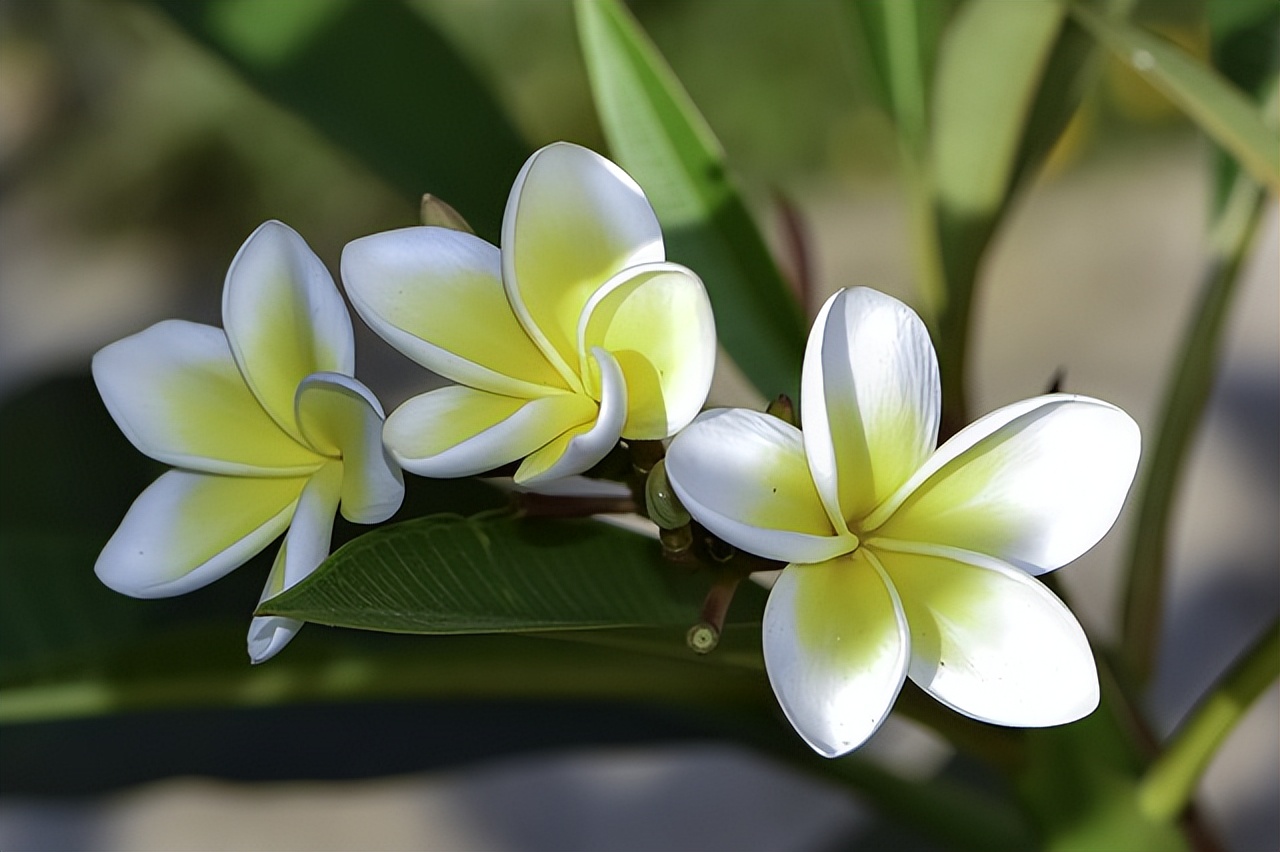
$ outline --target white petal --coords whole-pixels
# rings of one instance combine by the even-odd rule
[[[1023,727],[1050,726],[1074,721],[1092,712],[1099,700],[1099,685],[1093,657],[1083,630],[1068,608],[1038,581],[1015,568],[988,557],[948,548],[919,548],[917,554],[874,549],[900,595],[911,632],[910,678],[940,701],[966,715],[990,723]]]
[[[589,425],[583,424],[567,431],[527,457],[513,476],[516,483],[526,485],[549,482],[563,477],[581,474],[600,462],[617,444],[628,409],[628,389],[619,364],[610,354],[597,347],[591,351],[595,364],[593,384],[600,386],[600,404],[594,423]]]
[[[513,478],[505,477],[495,477],[484,480],[490,484],[505,491],[513,491],[519,493],[531,493],[550,496],[578,497],[583,498],[630,499],[634,494],[626,483],[611,480],[591,478],[579,475],[572,475],[545,482],[539,482],[532,484],[515,482]]]
[[[935,448],[940,412],[940,382],[935,354],[925,326],[912,310],[892,297],[864,287],[838,291],[822,308],[808,340],[802,376],[801,413],[806,454],[819,492],[838,530],[843,522],[862,518],[911,476]]]
[[[782,420],[760,412],[738,409],[717,409],[703,413],[673,439],[666,456],[666,476],[685,507],[696,520],[720,538],[744,550],[769,559],[806,563],[819,562],[853,550],[858,541],[847,533],[838,536],[829,521],[806,465],[800,431]]]
[[[561,142],[547,146],[532,154],[517,177],[507,203],[502,229],[502,277],[511,303],[525,328],[569,382],[576,373],[579,362],[576,339],[579,316],[594,291],[616,274],[631,265],[665,260],[660,227],[653,211],[638,185],[621,169],[603,157],[577,145]]]
[[[391,517],[401,505],[404,494],[403,478],[399,467],[385,450],[382,439],[383,417],[381,405],[368,389],[355,379],[336,373],[318,373],[304,379],[297,392],[297,419],[305,438],[320,452],[342,459],[342,509],[344,517],[357,523],[378,523]]]
[[[258,403],[236,367],[225,334],[216,327],[174,320],[163,322],[101,349],[92,359],[93,376],[104,403],[123,433],[140,451],[157,460],[180,467],[213,473],[249,475],[306,475],[323,460],[281,429]]]
[[[294,619],[277,616],[256,616],[252,618],[247,638],[248,651],[252,663],[256,664],[264,662],[274,656],[287,645],[300,630],[304,622]]]
[[[375,332],[413,360],[450,380],[495,393],[524,397],[541,396],[552,389],[566,390],[568,386],[518,322],[503,288],[498,248],[472,235],[442,228],[414,227],[372,235],[348,243],[342,254],[342,277],[356,311]]]
[[[173,470],[162,475],[138,497],[96,561],[95,572],[104,585],[124,594],[141,598],[157,598],[187,593],[222,577],[261,551],[288,526],[295,506],[307,478],[241,478]]]
[[[1060,394],[1031,399],[999,410],[970,425],[947,442],[898,493],[866,524],[879,523],[876,538],[935,543],[987,554],[1037,574],[1062,566],[1088,550],[1110,529],[1120,511],[1134,475],[1140,452],[1140,432],[1131,418],[1113,405],[1084,397]]]
[[[629,268],[602,286],[590,299],[579,321],[579,342],[584,356],[594,346],[600,346],[617,358],[627,382],[628,411],[622,434],[629,439],[663,439],[682,429],[697,415],[706,399],[713,376],[716,353],[715,327],[710,303],[700,279],[685,267],[668,263],[652,263]],[[583,364],[580,372],[588,374],[588,364]]]
[[[482,473],[525,457],[575,427],[594,422],[599,406],[592,400],[579,394],[559,393],[532,399],[506,397],[461,386],[450,386],[408,399],[388,417],[383,433],[386,446],[401,467],[418,475],[441,478],[461,477]]]
[[[303,378],[317,371],[354,373],[354,336],[348,311],[326,268],[297,232],[280,222],[268,221],[255,230],[238,252],[227,273],[223,296],[223,322],[236,362],[254,394],[278,424],[294,437],[299,435],[293,419],[295,390]]]
[[[825,757],[836,757],[855,749],[868,739],[886,718],[905,679],[909,643],[906,623],[894,588],[877,565],[860,550],[849,556],[809,565],[788,565],[770,591],[763,622],[763,650],[769,680],[786,716],[807,743]]]
[[[343,477],[342,463],[330,462],[310,478],[303,490],[288,532],[274,562],[261,598],[260,603],[295,585],[313,572],[327,558],[330,548],[333,524],[340,497]],[[298,620],[276,616],[254,616],[248,635],[248,650],[252,663],[261,663],[278,653],[297,633],[303,624]]]

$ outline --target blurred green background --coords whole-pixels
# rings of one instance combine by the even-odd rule
[[[428,0],[375,4],[382,31],[334,27],[371,7],[345,0],[128,3],[80,0],[0,0],[0,414],[7,471],[0,524],[58,527],[46,507],[57,507],[103,542],[131,498],[154,470],[111,431],[103,411],[84,407],[88,358],[98,347],[168,316],[218,324],[222,276],[238,245],[261,220],[277,217],[299,230],[335,273],[343,244],[366,233],[414,224],[421,192],[439,194],[490,235],[522,156],[558,138],[605,150],[577,44],[571,4],[554,0]],[[373,707],[137,715],[66,727],[16,726],[5,729],[0,835],[3,848],[646,848],[834,848],[870,836],[870,816],[846,795],[735,747],[712,725],[658,708],[409,703]],[[1148,432],[1178,334],[1195,299],[1209,200],[1209,148],[1177,111],[1129,70],[1109,63],[983,271],[973,352],[974,412],[1038,393],[1063,368],[1068,389],[1106,398],[1131,411]],[[820,291],[868,283],[915,302],[893,131],[871,98],[858,34],[838,2],[635,0],[630,5],[715,129],[784,270],[807,269]],[[1280,399],[1275,212],[1272,208],[1231,324],[1226,362],[1177,520],[1174,575],[1162,666],[1149,700],[1164,731],[1277,607]],[[1232,850],[1277,848],[1277,696],[1274,686],[1234,737],[1204,786],[1211,820]],[[1063,576],[1091,628],[1114,623],[1116,534]],[[359,327],[359,372],[389,408],[422,386],[422,374]],[[337,106],[357,104],[371,121],[314,125],[277,100],[298,87],[298,67],[319,71]],[[1202,4],[1183,0],[1140,3],[1135,19],[1203,55]],[[876,756],[928,773],[946,759],[945,747],[905,723],[888,729]],[[261,576],[248,571],[163,612],[216,604],[246,619]],[[70,547],[50,596],[84,597],[96,547]],[[387,25],[404,40],[421,40],[421,66],[385,67],[379,56]],[[6,655],[41,633],[0,602]],[[361,154],[383,143],[408,150],[420,138],[422,157],[371,166]],[[756,397],[725,364],[712,400],[741,403]],[[9,547],[0,568],[36,584],[52,581]],[[434,768],[434,772],[366,782],[285,784],[278,779],[374,776]],[[158,778],[174,773],[275,779],[269,786]],[[332,737],[335,725],[355,732],[329,755],[310,755],[307,743]],[[459,100],[433,100],[433,72],[451,76]],[[139,780],[152,784],[85,800],[65,797]],[[494,121],[509,127],[478,144],[465,130]],[[120,600],[93,588],[103,608],[171,607]],[[33,412],[62,412],[74,419],[41,427]],[[193,26],[219,41],[223,56],[192,36]],[[272,758],[228,757],[228,743]],[[314,642],[365,640],[327,630]],[[237,69],[258,68],[256,89]]]

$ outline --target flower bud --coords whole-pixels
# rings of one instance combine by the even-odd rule
[[[665,460],[659,460],[650,471],[646,483],[646,508],[649,518],[661,528],[672,530],[687,526],[692,519],[671,488],[665,473]]]

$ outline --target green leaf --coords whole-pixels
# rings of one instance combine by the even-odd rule
[[[961,8],[944,39],[937,69],[933,157],[939,203],[950,215],[962,218],[988,217],[1001,207],[1009,192],[1025,127],[1065,14],[1063,6],[1053,0],[1032,0],[1011,4],[997,0],[977,0]]]
[[[1121,648],[1129,675],[1144,683],[1153,668],[1160,629],[1166,569],[1166,553],[1173,508],[1192,445],[1217,372],[1221,352],[1222,334],[1243,266],[1261,220],[1265,194],[1248,176],[1240,175],[1211,238],[1212,252],[1203,277],[1198,302],[1189,318],[1164,395],[1157,433],[1151,441],[1138,477],[1137,515],[1131,535],[1124,598]]]
[[[894,123],[898,136],[902,173],[909,201],[912,236],[912,258],[927,319],[932,323],[947,301],[933,201],[934,194],[929,163],[929,108],[933,75],[941,33],[955,6],[952,2],[906,3],[893,0],[846,0],[845,6],[864,42],[867,70],[877,96]]]
[[[1280,134],[1265,124],[1259,110],[1249,99],[1211,68],[1165,40],[1121,22],[1107,19],[1077,5],[1071,7],[1073,16],[1101,43],[1176,104],[1207,134],[1238,159],[1254,178],[1274,191],[1280,190]]]
[[[225,58],[253,84],[278,103],[296,112],[363,161],[416,204],[429,191],[461,211],[482,236],[495,240],[511,181],[530,151],[496,101],[451,44],[424,19],[400,3],[341,0],[223,0],[152,0],[193,36]]]
[[[751,381],[768,398],[783,392],[796,396],[807,330],[804,320],[727,171],[719,143],[669,67],[629,13],[615,0],[581,0],[575,5],[581,43],[596,106],[613,156],[643,187],[662,223],[669,257],[692,268],[705,282],[716,316],[719,341]]]
[[[1280,676],[1280,624],[1274,619],[1200,703],[1170,740],[1143,780],[1139,793],[1139,802],[1144,812],[1153,819],[1168,821],[1179,816],[1193,795],[1198,782],[1219,747],[1261,693]]]
[[[844,6],[861,34],[865,50],[860,52],[868,60],[863,63],[873,84],[873,90],[882,106],[894,121],[914,154],[923,155],[927,137],[930,92],[940,37],[955,4],[947,0],[925,3],[902,3],[895,0],[846,0]]]
[[[1280,77],[1280,5],[1270,0],[1219,0],[1209,3],[1206,9],[1210,32],[1212,64],[1233,84],[1263,106],[1264,120],[1274,127],[1276,115],[1275,91]],[[1239,162],[1219,146],[1215,157],[1214,218],[1221,214],[1240,170]]]
[[[950,23],[939,53],[934,88],[931,160],[944,299],[934,323],[943,391],[943,436],[950,435],[967,423],[965,374],[968,348],[969,317],[979,265],[1019,177],[1027,129],[1062,30],[1066,11],[1056,0],[1026,0],[1014,4],[995,0],[974,0],[961,8]]]
[[[338,550],[304,582],[262,604],[260,612],[332,625],[375,630],[433,634],[548,631],[609,627],[690,627],[699,620],[700,607],[710,585],[709,577],[664,561],[656,541],[591,520],[520,519],[503,514],[474,518],[435,515],[370,532]],[[743,601],[738,600],[734,617],[745,616]]]

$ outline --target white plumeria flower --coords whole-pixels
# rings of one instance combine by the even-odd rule
[[[665,439],[690,422],[706,400],[714,368],[715,334],[710,304],[701,280],[685,267],[666,261],[659,222],[639,186],[614,163],[580,146],[558,142],[533,153],[516,179],[505,210],[500,249],[470,234],[439,227],[415,227],[373,235],[348,244],[342,258],[342,277],[356,311],[377,333],[412,360],[459,384],[420,394],[390,414],[383,434],[388,448],[404,469],[429,477],[457,477],[481,473],[523,458],[514,478],[518,484],[534,484],[584,472],[603,458],[620,439]]]
[[[763,644],[767,673],[784,713],[807,743],[824,756],[835,757],[860,746],[884,721],[907,675],[940,702],[974,719],[1011,726],[1049,726],[1073,721],[1093,711],[1099,699],[1097,673],[1085,634],[1066,606],[1032,575],[1059,568],[1092,547],[1113,525],[1132,481],[1141,447],[1138,427],[1126,413],[1105,402],[1064,393],[1042,396],[999,409],[966,428],[935,450],[941,395],[935,354],[921,320],[904,304],[871,289],[841,290],[825,304],[810,335],[802,371],[802,431],[776,418],[756,411],[721,409],[705,413],[673,440],[665,463],[669,481],[691,515],[717,536],[751,553],[789,563],[772,589],[764,615]]]
[[[140,599],[173,596],[197,589],[231,572],[288,530],[269,576],[262,600],[289,588],[312,572],[328,554],[335,511],[358,523],[386,521],[400,506],[404,492],[402,475],[381,444],[383,412],[374,395],[354,378],[354,339],[350,317],[328,271],[295,231],[273,220],[260,226],[241,247],[226,276],[222,308],[225,329],[184,321],[165,321],[104,348],[92,360],[93,377],[109,412],[129,440],[148,457],[176,466],[141,493],[96,561],[95,573],[111,589]],[[280,617],[254,617],[247,640],[251,659],[260,663],[277,653],[297,632],[302,622]]]

